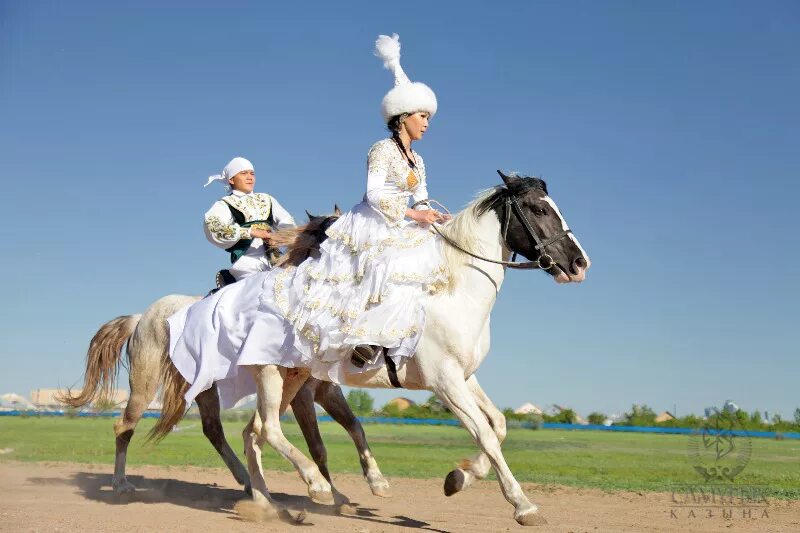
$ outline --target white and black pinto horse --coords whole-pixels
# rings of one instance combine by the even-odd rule
[[[404,388],[429,390],[436,394],[457,417],[479,446],[482,452],[470,461],[469,466],[448,475],[449,493],[462,488],[476,477],[484,477],[491,466],[495,471],[505,498],[514,506],[514,517],[519,524],[530,525],[545,523],[537,506],[528,500],[506,463],[500,445],[506,434],[505,419],[481,388],[474,374],[488,353],[490,345],[489,326],[491,313],[512,254],[517,253],[532,261],[526,266],[538,266],[559,283],[582,282],[591,263],[547,191],[546,183],[539,178],[502,175],[504,184],[482,194],[441,230],[447,241],[458,246],[444,246],[445,258],[453,279],[450,289],[431,298],[425,306],[426,322],[416,354],[392,376],[386,367],[346,376],[345,385],[370,388],[390,388],[398,381]],[[329,503],[335,501],[331,483],[315,464],[285,438],[281,428],[280,417],[309,376],[308,370],[283,368],[275,365],[256,365],[247,367],[256,381],[258,393],[257,412],[244,432],[247,461],[255,504],[284,511],[269,495],[261,464],[262,447],[266,442],[294,465],[307,485],[310,497],[314,502]],[[170,360],[165,357],[162,375],[171,377],[172,383],[165,383],[164,411],[155,429],[157,435],[169,433],[172,421],[181,417],[185,408],[181,394],[187,389],[174,382],[182,379]]]

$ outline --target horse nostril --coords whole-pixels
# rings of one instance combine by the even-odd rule
[[[579,257],[574,259],[571,266],[570,270],[572,275],[578,275],[581,271],[586,269],[587,265],[587,261],[583,257]]]

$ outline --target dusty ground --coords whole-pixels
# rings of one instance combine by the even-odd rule
[[[486,532],[530,529],[543,532],[666,531],[786,532],[800,530],[800,501],[769,501],[767,504],[693,508],[674,504],[672,495],[663,493],[605,492],[600,490],[524,484],[525,491],[540,507],[549,525],[525,529],[513,521],[512,508],[503,498],[495,481],[480,482],[465,492],[450,498],[443,496],[441,480],[391,479],[394,498],[383,499],[372,496],[362,478],[351,475],[336,476],[334,484],[357,504],[355,515],[341,516],[308,501],[304,486],[295,473],[270,472],[267,477],[274,497],[293,509],[308,511],[304,524],[299,526],[273,519],[255,524],[240,517],[233,508],[244,496],[227,471],[220,469],[133,467],[129,479],[140,489],[129,501],[121,502],[110,491],[110,467],[105,465],[0,463],[0,531],[76,531],[87,532],[126,531],[230,531],[234,532],[307,530],[358,533],[391,531]],[[730,518],[723,518],[722,513],[729,510]]]

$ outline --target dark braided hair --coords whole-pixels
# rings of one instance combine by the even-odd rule
[[[393,139],[404,158],[412,169],[416,169],[416,164],[407,153],[400,137],[400,131],[402,123],[409,115],[409,113],[401,113],[403,114],[396,115],[390,118],[387,124],[387,128],[392,132],[392,139]]]

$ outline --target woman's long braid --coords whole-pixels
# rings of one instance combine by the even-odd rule
[[[404,158],[412,169],[416,169],[416,165],[407,152],[403,144],[399,133],[399,129],[392,129],[392,137]]]

